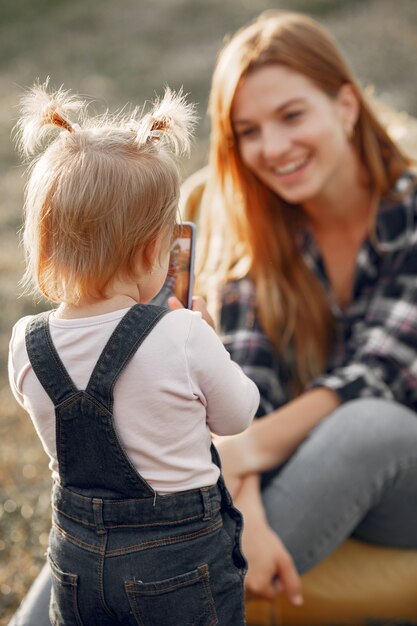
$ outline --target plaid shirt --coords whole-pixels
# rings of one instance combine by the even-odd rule
[[[365,241],[357,256],[353,295],[351,304],[343,312],[334,301],[322,258],[313,237],[310,232],[303,232],[300,241],[300,250],[307,264],[318,277],[326,289],[336,325],[336,338],[324,373],[307,387],[326,387],[335,390],[343,402],[360,397],[380,397],[397,401],[417,411],[417,190],[401,202],[382,201],[378,213],[376,229],[378,247],[374,246],[369,238]],[[220,332],[225,346],[233,358],[259,387],[261,398],[258,416],[270,413],[291,399],[291,373],[294,367],[294,351],[290,347],[283,358],[279,358],[262,330],[256,315],[256,295],[254,286],[249,277],[226,285],[222,293]],[[398,180],[398,189],[410,180],[404,178]]]

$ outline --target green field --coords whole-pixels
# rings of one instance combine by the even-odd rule
[[[304,11],[321,20],[337,37],[364,85],[373,85],[380,101],[417,117],[417,91],[415,87],[415,61],[417,57],[417,2],[413,0],[292,0],[283,1],[251,0],[49,0],[0,0],[0,170],[1,200],[0,223],[0,350],[0,626],[4,626],[43,563],[49,525],[49,474],[46,457],[27,418],[16,406],[7,386],[7,346],[11,327],[17,317],[45,306],[19,294],[18,283],[23,267],[17,234],[21,221],[24,172],[9,136],[18,116],[17,104],[24,88],[50,75],[53,86],[64,86],[94,99],[96,109],[119,108],[127,103],[140,104],[162,92],[165,84],[183,89],[197,105],[201,119],[191,159],[184,166],[184,175],[205,164],[209,123],[206,113],[209,83],[217,52],[225,36],[265,9],[280,8]],[[416,123],[404,116],[405,124],[412,130],[401,138],[409,148],[417,144]]]

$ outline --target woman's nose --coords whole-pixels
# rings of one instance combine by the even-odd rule
[[[264,159],[274,159],[279,158],[286,154],[290,148],[291,143],[290,138],[286,132],[281,129],[274,127],[275,128],[268,127],[270,128],[265,128],[262,134],[262,143],[261,148]]]

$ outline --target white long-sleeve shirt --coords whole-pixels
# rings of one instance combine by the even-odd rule
[[[217,481],[219,470],[212,462],[210,452],[211,432],[220,435],[230,435],[243,431],[251,422],[259,403],[259,392],[255,385],[230,358],[217,335],[201,317],[200,313],[182,309],[166,314],[144,341],[117,381],[114,393],[114,423],[121,441],[130,459],[137,470],[158,493],[169,493],[211,485]],[[53,344],[77,389],[85,389],[98,358],[114,329],[128,309],[124,309],[102,315],[76,319],[60,319],[52,315],[48,318]],[[14,326],[9,348],[9,377],[12,390],[17,400],[29,414],[50,460],[50,467],[55,477],[59,476],[55,434],[55,414],[53,404],[32,370],[25,346],[25,329],[31,317],[24,317]]]

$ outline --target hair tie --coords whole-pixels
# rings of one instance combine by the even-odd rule
[[[157,142],[161,140],[163,136],[163,131],[161,130],[151,130],[149,133],[147,140],[149,142],[153,141]]]
[[[191,134],[197,118],[194,105],[187,103],[181,89],[178,93],[174,93],[168,86],[162,99],[157,99],[152,105],[152,110],[143,117],[137,121],[137,125],[136,140],[137,144],[149,143],[160,144],[157,146],[162,148],[169,145],[176,155],[189,153]]]
[[[75,130],[73,126],[59,114],[54,110],[49,112],[49,113],[45,118],[42,123],[42,125],[52,124],[56,126],[66,130],[71,133]]]

